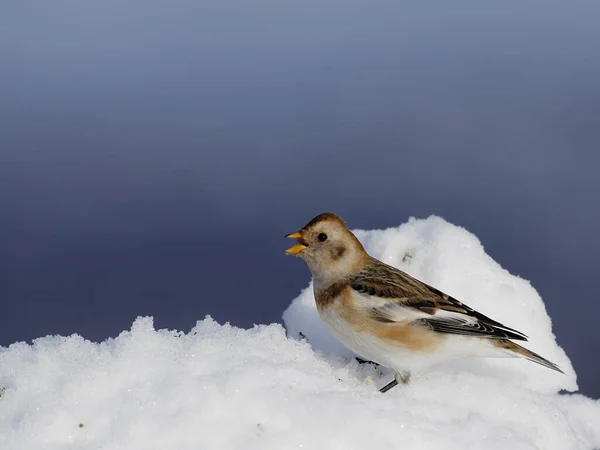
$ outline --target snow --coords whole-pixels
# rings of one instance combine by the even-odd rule
[[[546,312],[542,299],[529,282],[511,274],[500,266],[487,255],[478,239],[466,230],[451,224],[438,217],[433,216],[425,220],[410,219],[408,223],[396,228],[372,231],[354,230],[356,235],[371,255],[406,272],[456,298],[491,318],[526,334],[530,340],[524,346],[557,364],[567,375],[558,373],[524,360],[510,359],[481,359],[462,362],[460,366],[471,371],[501,371],[503,380],[511,378],[520,384],[545,393],[556,392],[561,389],[572,391],[577,390],[576,377],[570,361],[563,350],[557,344],[551,329],[551,321]],[[282,315],[290,336],[298,336],[301,331],[315,348],[329,354],[352,356],[329,332],[319,318],[315,305],[311,283]]]
[[[356,232],[370,253],[448,292],[488,315],[531,336],[528,347],[560,365],[566,376],[528,362],[514,359],[474,359],[441,366],[415,376],[411,385],[379,394],[376,389],[391,380],[391,371],[356,362],[348,351],[335,342],[317,317],[310,287],[303,291],[283,314],[288,333],[280,324],[260,325],[248,330],[218,324],[208,316],[188,331],[155,330],[151,317],[139,317],[128,331],[98,344],[76,336],[50,336],[0,349],[0,385],[6,389],[0,400],[0,450],[58,449],[364,449],[368,448],[447,449],[519,449],[571,450],[600,448],[600,402],[577,394],[559,394],[559,390],[576,391],[576,377],[569,360],[557,344],[543,302],[529,283],[508,273],[486,255],[479,241],[471,234],[434,216],[425,220],[411,220],[397,229]]]

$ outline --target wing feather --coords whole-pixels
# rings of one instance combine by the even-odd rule
[[[430,328],[436,332],[495,339],[527,340],[527,336],[492,319],[476,311],[459,301],[397,269],[377,261],[353,277],[349,282],[352,289],[368,298],[364,305],[373,319],[383,323],[393,323],[411,321]]]

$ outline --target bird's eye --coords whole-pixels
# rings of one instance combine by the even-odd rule
[[[324,233],[320,233],[318,236],[318,240],[322,242],[326,240],[327,240],[327,235]]]

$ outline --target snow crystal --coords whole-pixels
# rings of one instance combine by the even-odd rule
[[[376,389],[391,379],[391,371],[359,362],[333,340],[317,318],[310,289],[303,292],[285,312],[287,331],[279,324],[257,326],[248,330],[219,324],[208,317],[186,332],[154,329],[152,318],[140,316],[129,331],[97,344],[75,335],[68,337],[50,336],[0,349],[0,386],[5,389],[0,400],[0,450],[126,449],[363,449],[367,448],[448,449],[502,449],[587,450],[600,448],[600,402],[575,394],[558,394],[559,389],[576,390],[575,374],[566,355],[556,343],[541,299],[528,283],[507,273],[488,257],[474,236],[435,217],[422,221],[413,220],[397,229],[356,233],[372,254],[458,297],[487,314],[530,335],[531,349],[558,363],[568,375],[562,375],[528,362],[510,359],[470,360],[438,367],[415,377],[413,383],[381,395]]]

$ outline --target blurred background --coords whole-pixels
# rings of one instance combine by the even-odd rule
[[[206,315],[244,327],[281,320],[281,312],[309,281],[308,271],[296,260],[282,254],[288,243],[282,238],[322,211],[336,211],[355,229],[395,227],[410,218],[435,214],[476,234],[492,257],[511,272],[530,280],[545,301],[558,339],[574,362],[583,394],[600,397],[600,338],[597,321],[600,305],[597,291],[600,213],[600,3],[593,1],[479,2],[312,0],[302,2],[190,0],[21,1],[0,5],[0,296],[2,319],[0,346],[49,334],[79,334],[98,341],[128,329],[136,315],[154,315],[156,326],[187,330]]]

